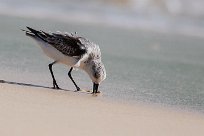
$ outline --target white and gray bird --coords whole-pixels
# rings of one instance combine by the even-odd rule
[[[68,73],[68,75],[74,84],[78,92],[80,89],[73,79],[71,73],[74,67],[75,68],[79,68],[83,70],[88,74],[91,79],[93,83],[93,93],[98,93],[98,87],[101,82],[106,78],[106,73],[105,68],[101,60],[101,54],[99,46],[82,37],[78,37],[77,35],[65,33],[49,33],[42,31],[35,30],[29,27],[26,28],[29,30],[22,30],[26,32],[26,35],[34,39],[39,45],[45,54],[49,57],[55,61],[49,64],[49,68],[53,81],[53,88],[56,89],[60,89],[55,79],[52,69],[52,65],[57,63],[61,63],[71,67]]]

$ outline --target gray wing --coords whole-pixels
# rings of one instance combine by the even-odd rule
[[[81,43],[82,42],[78,39],[81,37],[75,37],[70,35],[64,34],[56,34],[54,33],[50,34],[42,31],[38,31],[33,29],[29,27],[26,27],[31,31],[26,31],[26,34],[30,36],[39,38],[45,42],[48,43],[61,52],[65,55],[70,56],[81,56],[87,52],[85,45]]]

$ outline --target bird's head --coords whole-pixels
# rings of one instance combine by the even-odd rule
[[[90,62],[85,71],[87,72],[91,79],[93,83],[93,93],[97,93],[98,91],[98,87],[102,81],[106,78],[106,72],[105,68],[103,64],[100,60],[94,60]]]

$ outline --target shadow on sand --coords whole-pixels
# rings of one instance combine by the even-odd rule
[[[10,81],[0,80],[0,83],[10,84],[22,86],[26,86],[39,88],[54,89],[51,87],[49,87],[40,85],[30,84],[26,83],[22,83]],[[58,90],[70,91],[71,90],[59,89]]]
[[[22,83],[10,81],[0,80],[0,84],[4,84],[2,83],[6,84],[10,84],[22,86],[34,87],[39,88],[51,89],[55,90],[66,91],[70,91],[72,90],[60,89],[62,88],[58,89],[54,89],[51,87],[44,86],[40,85],[31,84],[27,83]],[[94,94],[90,92],[92,91],[88,90],[88,91],[83,90],[81,91],[72,91],[75,92],[81,93],[92,94],[94,96],[99,96],[97,95],[101,93]]]

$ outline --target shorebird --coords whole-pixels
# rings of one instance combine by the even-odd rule
[[[60,89],[57,83],[54,75],[52,69],[53,64],[61,63],[71,67],[68,73],[68,75],[71,80],[75,86],[78,92],[79,91],[81,90],[72,77],[71,73],[74,67],[75,68],[79,68],[83,70],[88,74],[91,79],[93,83],[93,93],[99,93],[98,89],[99,85],[106,77],[106,71],[104,65],[101,60],[101,54],[100,49],[98,45],[92,42],[91,42],[85,38],[77,36],[76,34],[60,33],[48,33],[41,30],[39,30],[39,31],[29,27],[27,27],[27,30],[23,30],[26,34],[28,36],[35,40],[39,45],[45,54],[49,57],[54,60],[53,62],[48,65],[53,81],[53,88],[56,89]]]

